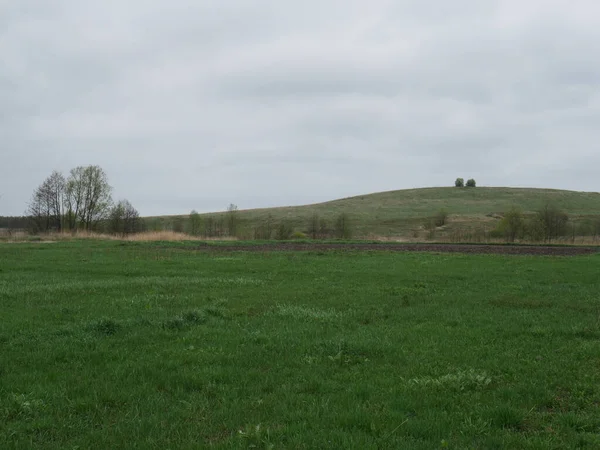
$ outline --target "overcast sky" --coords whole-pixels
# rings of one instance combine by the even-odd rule
[[[244,208],[310,203],[372,192],[417,187],[451,185],[456,177],[475,178],[480,185],[548,187],[590,191],[600,191],[600,4],[597,0],[339,0],[160,0],[0,0],[0,196],[0,215],[23,214],[32,192],[54,168],[66,172],[78,165],[98,164],[107,171],[116,199],[127,198],[145,215],[223,210],[230,202]]]

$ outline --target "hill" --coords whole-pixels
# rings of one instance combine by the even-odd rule
[[[581,192],[549,189],[488,187],[465,188],[443,187],[399,190],[352,197],[311,205],[242,210],[238,212],[239,229],[244,237],[252,237],[252,231],[267,221],[275,225],[284,222],[289,223],[296,231],[306,231],[312,216],[316,214],[322,219],[331,224],[340,213],[347,213],[357,236],[377,236],[415,238],[424,232],[424,223],[443,209],[449,214],[449,224],[438,231],[441,236],[447,236],[457,232],[489,231],[495,227],[503,212],[514,206],[518,207],[526,214],[531,214],[546,204],[555,205],[569,215],[573,222],[579,224],[600,219],[600,193]],[[147,219],[150,227],[168,227],[188,216],[172,216]],[[222,219],[224,213],[201,214],[205,222],[209,218]]]

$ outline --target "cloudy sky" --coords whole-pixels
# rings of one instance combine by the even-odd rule
[[[221,210],[232,202],[243,208],[310,203],[378,191],[452,184],[455,177],[476,178],[480,185],[549,187],[591,191],[600,191],[600,1],[594,0],[309,0],[297,1],[267,0],[0,0],[0,215],[22,214],[34,188],[55,168],[65,172],[78,165],[98,164],[107,171],[116,199],[127,198],[145,215]]]

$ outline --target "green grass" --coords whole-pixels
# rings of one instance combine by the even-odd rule
[[[266,221],[270,214],[275,224],[285,220],[291,223],[296,230],[307,231],[310,218],[315,213],[327,220],[330,226],[340,213],[347,213],[357,235],[394,236],[410,238],[414,236],[415,231],[420,231],[425,221],[442,210],[446,210],[450,215],[450,223],[445,229],[440,231],[442,237],[458,230],[470,231],[484,229],[489,230],[494,228],[499,220],[497,216],[515,206],[519,207],[527,214],[533,213],[547,203],[554,204],[567,213],[577,222],[592,219],[597,221],[600,216],[600,193],[581,192],[547,189],[487,187],[463,188],[429,188],[402,190],[359,196],[312,205],[248,210],[239,211],[241,234],[252,237],[252,230]],[[148,223],[155,226],[168,224],[174,217],[148,218]]]
[[[173,245],[88,241],[74,241],[51,244],[2,244],[0,252],[0,448],[137,449],[255,448],[458,449],[531,449],[600,448],[600,255],[573,258],[476,256],[386,252],[210,253],[189,252]]]

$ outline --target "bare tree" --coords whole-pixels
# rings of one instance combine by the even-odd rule
[[[234,204],[230,204],[227,209],[227,228],[229,236],[237,236],[238,220],[238,207]]]
[[[342,213],[338,215],[335,221],[335,234],[338,239],[350,239],[352,236],[352,230],[348,214]]]
[[[46,232],[52,230],[62,231],[63,227],[63,221],[64,213],[63,209],[65,189],[65,180],[62,174],[55,170],[34,192],[31,200],[28,206],[27,214],[31,219],[33,223],[35,231]]]
[[[550,242],[554,239],[564,236],[567,232],[567,226],[569,219],[568,215],[557,207],[556,205],[546,204],[536,213],[536,219],[543,233],[543,237],[545,241]]]
[[[85,229],[92,229],[98,222],[106,217],[108,213],[112,202],[111,195],[112,188],[108,183],[108,178],[103,169],[98,166],[81,166],[71,170],[69,178],[66,183],[65,203],[67,212],[67,217],[70,229],[75,229],[79,227]]]

